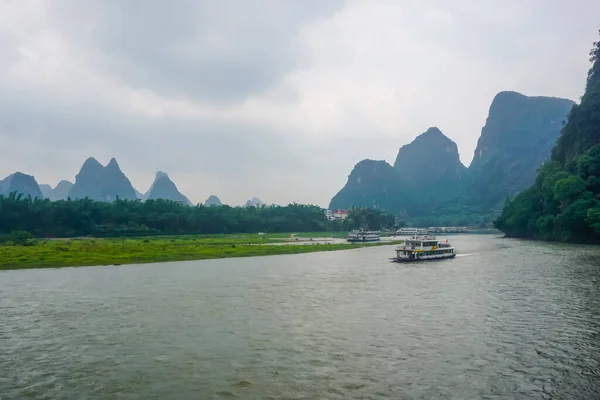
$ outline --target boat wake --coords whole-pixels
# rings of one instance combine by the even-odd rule
[[[478,254],[479,253],[468,253],[466,254],[457,254],[456,257],[463,257],[470,256]]]

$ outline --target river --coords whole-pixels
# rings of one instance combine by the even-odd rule
[[[389,246],[343,251],[295,255],[107,267],[0,271],[0,399],[11,399],[405,399],[600,399],[600,247],[554,244],[503,239],[493,235],[450,236],[460,255],[455,259],[408,265],[388,263],[394,248]]]

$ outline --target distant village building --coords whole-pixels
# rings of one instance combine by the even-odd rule
[[[345,220],[348,216],[348,211],[346,210],[336,210],[330,211],[332,210],[327,210],[326,212],[326,216],[328,220]]]

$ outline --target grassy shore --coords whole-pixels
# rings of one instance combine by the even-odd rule
[[[369,246],[376,246],[394,244],[399,242],[382,242],[366,244],[328,243],[318,239],[333,235],[312,235],[305,233],[301,234],[277,234],[261,236],[255,234],[191,236],[173,237],[157,237],[114,239],[97,239],[91,238],[69,239],[35,240],[28,246],[0,245],[0,269],[48,268],[97,265],[110,265],[208,259],[306,253],[310,252],[343,250]],[[300,245],[286,245],[284,243],[312,238],[316,243]]]

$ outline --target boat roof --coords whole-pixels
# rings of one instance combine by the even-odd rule
[[[438,241],[438,240],[435,236],[427,235],[422,235],[420,236],[414,236],[407,239],[406,241],[425,241],[425,240],[429,241],[434,240],[434,241]]]

